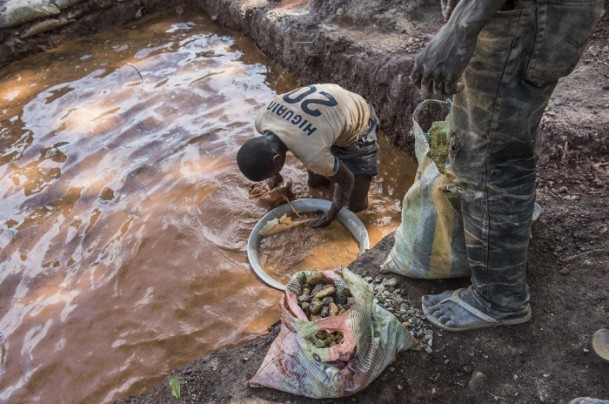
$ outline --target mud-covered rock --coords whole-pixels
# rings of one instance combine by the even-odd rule
[[[298,301],[303,311],[310,320],[332,316],[336,316],[342,314],[352,306],[349,300],[351,293],[348,288],[338,287],[334,286],[328,278],[322,272],[314,272],[307,274],[303,272],[299,281],[300,290],[293,290],[297,295]]]

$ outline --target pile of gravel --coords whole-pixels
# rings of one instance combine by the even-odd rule
[[[410,300],[403,296],[404,291],[398,287],[398,280],[393,277],[387,277],[380,275],[373,276],[365,275],[363,277],[368,283],[372,285],[374,292],[374,302],[393,314],[401,321],[403,326],[408,330],[415,339],[417,343],[413,349],[423,350],[428,353],[432,353],[433,337],[433,333],[431,325],[426,319],[424,314],[419,308],[415,308]]]

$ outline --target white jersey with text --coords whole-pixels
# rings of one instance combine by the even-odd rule
[[[256,130],[261,134],[268,130],[278,136],[287,147],[304,165],[310,171],[327,177],[336,174],[336,159],[331,152],[331,146],[344,147],[353,144],[368,127],[370,118],[370,109],[364,98],[335,84],[315,84],[299,88],[284,94],[278,95],[268,104],[258,111],[255,121]]]

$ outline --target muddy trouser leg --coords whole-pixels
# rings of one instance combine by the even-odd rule
[[[451,119],[452,151],[452,165],[462,190],[462,211],[468,259],[470,264],[473,295],[477,304],[490,314],[515,313],[528,310],[529,290],[525,279],[528,246],[531,233],[532,215],[535,198],[536,161],[534,152],[536,129],[557,81],[532,84],[526,80],[529,61],[536,51],[534,47],[536,31],[535,2],[523,1],[524,8],[499,13],[485,28],[479,38],[475,54],[462,77],[466,89],[454,97]]]

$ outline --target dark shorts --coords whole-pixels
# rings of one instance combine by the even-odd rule
[[[331,147],[332,154],[348,167],[356,176],[363,175],[375,176],[378,172],[377,165],[377,152],[379,149],[379,145],[377,137],[378,123],[378,118],[375,113],[374,109],[370,105],[370,110],[371,116],[368,128],[359,138],[354,144],[346,147]]]

